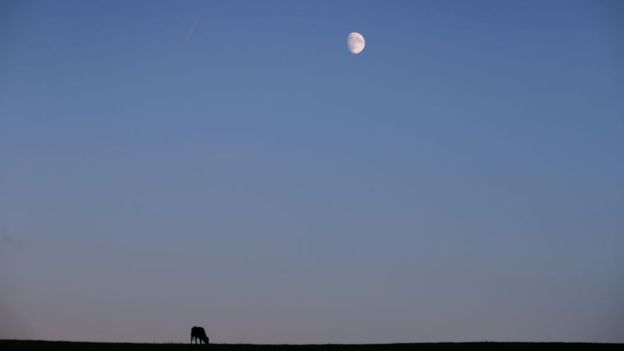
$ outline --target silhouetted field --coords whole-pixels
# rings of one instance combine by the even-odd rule
[[[338,344],[316,345],[266,345],[244,344],[220,344],[200,345],[165,343],[106,343],[84,342],[39,341],[0,340],[0,350],[27,350],[31,351],[48,350],[94,350],[98,351],[111,350],[131,351],[150,350],[175,350],[208,349],[212,351],[316,351],[387,351],[399,351],[416,350],[420,351],[461,350],[471,349],[482,350],[533,350],[537,348],[545,348],[553,350],[571,350],[622,349],[623,344],[575,343],[510,343],[488,342],[452,343],[413,343],[391,344]]]

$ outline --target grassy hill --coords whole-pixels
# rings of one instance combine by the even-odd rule
[[[458,343],[415,343],[393,344],[350,344],[306,345],[266,345],[244,344],[219,344],[201,345],[179,344],[133,343],[105,343],[83,342],[46,341],[10,340],[0,340],[0,350],[27,350],[31,351],[60,350],[88,350],[103,351],[107,350],[126,351],[157,350],[165,351],[172,350],[210,349],[212,351],[343,351],[400,351],[415,350],[422,351],[461,350],[471,349],[484,350],[533,350],[537,348],[546,348],[552,350],[572,350],[621,349],[623,345],[613,344],[579,343],[510,343],[488,342]]]

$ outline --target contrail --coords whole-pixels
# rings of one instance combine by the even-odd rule
[[[186,48],[199,24],[201,20],[203,14],[202,12],[204,11],[200,11],[200,13],[196,18],[188,34],[184,43],[184,48]]]

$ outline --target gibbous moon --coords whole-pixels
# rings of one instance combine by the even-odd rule
[[[365,47],[365,40],[363,36],[359,33],[355,32],[353,32],[348,35],[348,38],[347,40],[349,51],[354,54],[358,54],[362,52]]]

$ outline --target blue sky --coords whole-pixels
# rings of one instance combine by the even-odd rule
[[[293,343],[451,341],[490,340],[624,342],[624,215],[624,3],[611,1],[1,1],[0,10],[0,337],[110,341],[187,341],[191,325],[202,325],[215,342]],[[352,30],[364,34],[368,46],[359,56],[348,53],[345,39]]]

